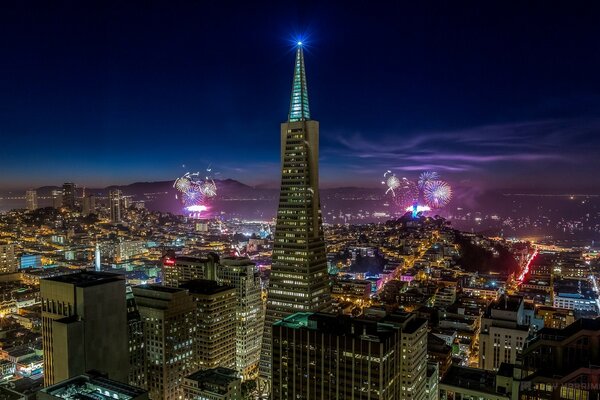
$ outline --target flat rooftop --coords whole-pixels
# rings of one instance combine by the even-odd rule
[[[475,368],[463,367],[452,364],[439,384],[444,385],[472,390],[487,393],[496,394],[495,387],[495,375],[493,372]]]
[[[42,280],[58,282],[69,284],[79,287],[88,287],[117,281],[125,279],[124,275],[114,273],[90,271],[83,271],[74,273],[45,278]]]
[[[145,390],[98,376],[80,375],[45,388],[41,390],[49,395],[57,398],[77,400],[82,399],[111,400],[117,399],[122,400],[127,400],[136,398],[145,394]]]
[[[228,368],[220,367],[196,372],[186,377],[186,379],[197,382],[199,388],[222,394],[226,393],[228,385],[236,381],[242,381],[237,375],[236,371]],[[221,387],[221,390],[217,389]]]

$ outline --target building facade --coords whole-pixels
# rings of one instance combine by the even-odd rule
[[[67,209],[74,210],[76,205],[75,199],[76,185],[73,183],[64,183],[62,189],[62,206]]]
[[[37,209],[38,207],[38,201],[37,194],[36,190],[27,190],[26,193],[26,208],[31,211]]]
[[[144,285],[131,288],[143,323],[145,371],[146,386],[151,400],[174,400],[180,397],[180,387],[184,377],[194,371],[193,362],[195,338],[194,323],[196,306],[186,290],[155,285]]]
[[[196,307],[194,318],[193,335],[195,339],[194,348],[193,371],[219,367],[234,368],[236,357],[236,324],[237,295],[236,290],[233,286],[219,285],[217,281],[203,280],[191,280],[179,286],[188,291]]]
[[[112,224],[117,224],[122,222],[121,207],[121,200],[122,194],[119,189],[112,189],[109,193],[109,199],[110,219]]]
[[[525,315],[523,297],[504,295],[489,306],[482,318],[480,334],[479,335],[479,368],[487,370],[497,370],[502,363],[514,364],[520,351],[523,349],[529,335],[529,326],[525,325],[524,316]]]
[[[218,282],[235,287],[237,292],[237,303],[235,315],[236,321],[235,369],[241,374],[243,380],[257,378],[264,323],[263,303],[261,297],[260,277],[254,263],[246,257],[222,257],[217,270]]]
[[[427,400],[427,321],[412,314],[394,314],[378,321],[319,313],[296,313],[272,324],[272,345],[272,399],[376,399],[396,400],[400,399]]]
[[[0,241],[0,273],[13,273],[17,271],[18,267],[18,261],[15,250],[15,244],[4,241]]]
[[[110,378],[124,383],[128,382],[129,361],[128,357],[125,282],[124,276],[110,273],[88,272],[81,272],[42,279],[40,283],[40,292],[42,304],[42,336],[44,356],[44,377],[46,385],[51,385],[61,381],[84,373],[90,370],[96,370],[107,374]]]
[[[182,284],[191,280],[199,279],[216,280],[216,270],[219,260],[219,256],[215,253],[210,253],[205,257],[199,257],[177,256],[178,257],[168,256],[164,257],[162,262],[163,280],[163,285],[171,287],[178,287]]]

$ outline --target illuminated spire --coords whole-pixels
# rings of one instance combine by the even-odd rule
[[[298,42],[294,72],[294,76],[288,121],[291,122],[305,120],[310,120],[310,113],[307,88],[302,42]]]

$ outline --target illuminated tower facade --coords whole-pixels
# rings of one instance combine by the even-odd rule
[[[121,223],[121,203],[122,195],[121,191],[117,189],[114,189],[109,192],[109,202],[111,222],[115,224]]]
[[[36,190],[27,190],[26,193],[26,207],[29,211],[34,210],[38,208],[38,203],[37,194]]]
[[[64,183],[63,186],[63,194],[62,203],[63,207],[71,210],[75,209],[75,195],[76,187],[74,183]]]
[[[287,122],[281,123],[281,152],[282,178],[272,258],[272,267],[269,284],[266,314],[260,365],[260,372],[263,379],[270,380],[271,374],[272,327],[273,323],[297,312],[314,312],[328,309],[330,305],[330,294],[319,195],[318,165],[319,153],[319,123],[311,119],[310,114],[302,43],[297,47],[290,109]]]

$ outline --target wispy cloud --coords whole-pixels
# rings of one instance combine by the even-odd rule
[[[339,134],[335,136],[335,146],[326,147],[324,151],[344,158],[351,163],[369,163],[371,167],[379,165],[404,171],[417,171],[432,169],[440,171],[457,172],[473,170],[483,170],[499,165],[511,165],[533,163],[547,161],[564,163],[571,162],[585,162],[586,146],[589,150],[590,141],[595,141],[595,147],[599,144],[600,120],[596,119],[586,120],[548,120],[478,126],[459,130],[403,133],[372,136],[361,133],[347,135]]]

